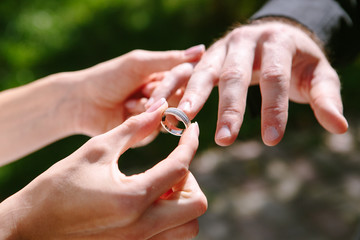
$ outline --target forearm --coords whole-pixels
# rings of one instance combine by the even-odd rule
[[[0,118],[0,165],[10,162],[54,141],[69,135],[73,132],[72,114],[73,110],[69,103],[73,101],[72,94],[74,87],[71,87],[67,78],[70,74],[56,74],[21,87],[5,91],[0,94],[0,107],[1,111]]]

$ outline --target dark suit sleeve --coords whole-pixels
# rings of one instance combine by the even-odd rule
[[[324,44],[325,48],[330,56],[330,60],[334,63],[338,63],[343,62],[352,57],[359,51],[359,37],[360,33],[358,25],[359,11],[359,5],[357,0],[343,0],[338,2],[333,0],[270,0],[257,12],[253,15],[251,19],[258,19],[264,17],[284,17],[295,21],[303,25],[316,34],[316,35]]]

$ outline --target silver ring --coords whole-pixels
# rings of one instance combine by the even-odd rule
[[[190,120],[184,112],[177,108],[167,108],[163,114],[161,124],[165,130],[166,130],[170,133],[176,136],[181,136],[186,128],[191,124]],[[175,121],[179,122],[179,121],[183,123],[184,127],[185,128],[179,128],[179,127],[175,122]],[[174,118],[170,120],[169,120],[168,116],[170,115],[174,117]]]

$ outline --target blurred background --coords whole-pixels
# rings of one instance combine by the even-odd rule
[[[272,240],[287,239],[356,239],[360,226],[360,159],[359,150],[360,132],[358,104],[360,98],[357,92],[360,86],[360,62],[359,58],[352,63],[337,69],[342,80],[345,114],[350,124],[350,130],[344,135],[331,135],[319,126],[309,106],[290,103],[289,122],[284,139],[277,147],[267,147],[262,143],[260,133],[260,118],[247,111],[242,129],[235,144],[226,148],[217,147],[214,140],[217,112],[217,88],[212,94],[205,106],[195,119],[200,125],[200,147],[192,166],[192,171],[208,198],[209,211],[200,220],[199,240],[226,239]],[[16,0],[1,0],[0,8],[0,90],[16,87],[57,72],[80,70],[136,49],[159,50],[183,49],[202,43],[208,47],[213,41],[219,38],[236,22],[244,23],[265,1],[261,0],[133,0],[59,0],[55,1],[39,0],[24,1]],[[52,144],[16,162],[0,168],[0,201],[18,191],[53,164],[70,154],[89,139],[85,136],[72,136]],[[142,171],[166,157],[177,144],[178,138],[162,133],[157,139],[146,147],[130,150],[119,159],[119,167],[123,172],[130,174]]]

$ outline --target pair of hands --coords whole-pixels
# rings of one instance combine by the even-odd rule
[[[154,77],[158,78],[173,67],[185,62],[198,61],[205,50],[203,46],[197,46],[184,51],[153,52],[137,50],[91,68],[76,72],[57,74],[16,89],[9,90],[2,95],[1,102],[5,107],[9,102],[13,103],[5,116],[16,117],[17,121],[23,119],[22,111],[17,112],[24,104],[32,110],[33,116],[23,126],[30,137],[15,138],[23,132],[16,133],[12,139],[23,142],[17,149],[26,153],[19,147],[28,146],[27,138],[36,146],[57,138],[60,131],[69,134],[82,133],[95,136],[70,156],[58,162],[34,180],[29,185],[0,204],[0,219],[7,219],[0,222],[0,239],[62,239],[188,239],[194,237],[198,231],[197,217],[203,214],[207,207],[206,198],[188,168],[198,146],[199,129],[197,124],[192,124],[183,135],[177,148],[164,160],[144,173],[127,177],[119,171],[117,162],[122,153],[139,142],[158,129],[162,114],[168,106],[164,98],[156,102],[144,113],[131,117],[134,113],[125,106],[127,102],[138,98],[139,94],[146,92],[144,88]],[[26,124],[33,126],[42,125],[41,133],[34,127],[28,128]],[[57,120],[48,123],[47,118]],[[14,130],[22,129],[17,126]]]
[[[51,233],[61,237],[116,237],[173,239],[193,237],[197,230],[196,218],[206,210],[206,199],[187,168],[197,148],[197,126],[192,126],[181,139],[180,144],[168,158],[143,174],[127,177],[118,172],[116,162],[121,153],[157,130],[164,104],[152,113],[145,113],[131,118],[122,125],[116,127],[132,115],[142,111],[163,97],[173,101],[192,118],[199,112],[214,86],[218,85],[220,94],[217,130],[215,140],[220,145],[229,145],[235,140],[241,126],[246,102],[247,87],[252,84],[260,84],[262,99],[262,134],[264,142],[269,145],[276,145],[284,135],[289,100],[310,104],[319,122],[330,132],[340,133],[346,131],[347,124],[342,112],[339,78],[319,47],[305,31],[287,23],[277,22],[267,22],[236,28],[209,48],[202,58],[204,47],[198,46],[185,51],[152,52],[137,50],[91,68],[73,73],[60,74],[57,79],[70,83],[67,95],[63,97],[63,103],[71,103],[71,133],[83,133],[95,137],[72,155],[56,164],[24,189],[1,204],[1,209],[11,209],[7,213],[14,217],[14,221],[19,232],[37,238]],[[196,66],[189,64],[199,61]],[[149,107],[150,112],[155,108]]]

